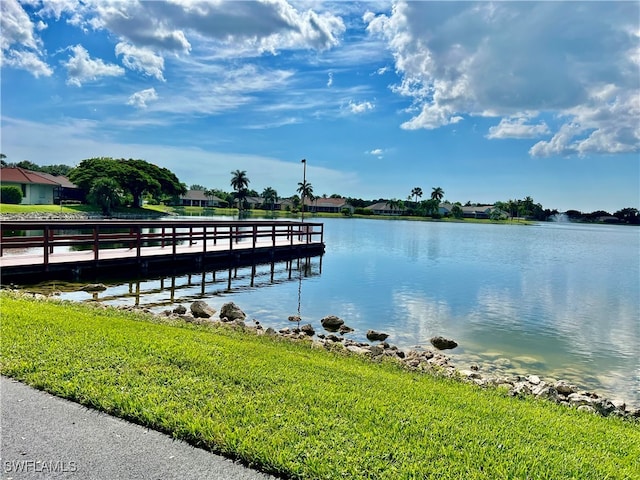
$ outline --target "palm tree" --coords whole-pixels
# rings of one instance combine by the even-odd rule
[[[215,192],[211,189],[205,189],[204,192],[204,194],[208,200],[208,202],[207,206],[210,207],[214,196],[215,196]]]
[[[398,210],[404,210],[404,206],[405,206],[404,202],[401,200],[397,199],[393,199],[389,200],[386,202],[393,214],[393,211],[397,209]]]
[[[423,189],[422,191],[421,187],[414,187],[411,192],[411,196],[413,196],[416,204],[418,203],[418,199],[419,197],[421,198],[423,194]]]
[[[445,193],[443,189],[439,187],[433,187],[431,195],[431,199],[436,200],[440,202],[444,196],[444,192]]]
[[[304,199],[308,197],[311,201],[314,198],[313,193],[313,188],[311,184],[305,180],[304,182],[298,182],[298,187],[297,192],[300,193],[302,200],[302,210],[304,211],[305,206],[304,203]]]
[[[270,202],[272,213],[275,207],[275,203],[277,203],[278,197],[277,191],[270,187],[266,187],[263,191],[261,195],[263,198],[265,203],[269,204]]]
[[[243,205],[243,201],[246,196],[247,188],[250,181],[246,175],[246,171],[236,170],[232,172],[231,171],[232,177],[230,184],[236,192],[235,196],[238,201],[238,207],[241,212]]]

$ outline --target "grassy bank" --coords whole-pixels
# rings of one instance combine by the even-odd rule
[[[24,205],[0,204],[0,213],[5,214],[30,214],[34,213],[57,214],[62,213],[66,214],[81,213],[92,213],[99,214],[102,212],[94,206],[80,204],[58,205]],[[170,209],[163,205],[149,205],[142,208],[127,208],[123,207],[114,209],[114,213],[120,213],[140,215],[154,215],[167,213]]]
[[[200,446],[235,457],[264,470],[295,478],[437,478],[444,479],[549,478],[612,479],[637,478],[640,474],[640,428],[635,423],[583,413],[543,401],[511,398],[497,390],[484,390],[454,380],[407,372],[390,363],[375,364],[363,359],[312,348],[310,343],[299,343],[227,329],[163,322],[111,309],[101,309],[81,304],[64,304],[22,298],[3,291],[1,295],[1,372],[47,391],[166,432]]]

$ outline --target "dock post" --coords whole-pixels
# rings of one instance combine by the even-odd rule
[[[49,233],[50,227],[48,226],[44,226],[43,234],[44,244],[44,263],[45,271],[48,271],[49,255]]]

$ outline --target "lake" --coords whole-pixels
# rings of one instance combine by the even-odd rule
[[[332,218],[319,220],[325,223],[326,255],[297,263],[260,266],[231,272],[208,273],[168,279],[115,284],[99,294],[63,293],[62,298],[74,300],[106,299],[113,305],[139,304],[160,311],[201,297],[218,311],[224,302],[234,301],[250,318],[277,329],[294,326],[286,318],[299,312],[303,323],[310,323],[321,332],[320,319],[327,315],[337,315],[356,331],[348,336],[363,341],[368,328],[389,333],[389,342],[403,348],[428,345],[430,337],[440,335],[456,340],[460,347],[446,352],[460,369],[476,363],[482,372],[529,374],[568,380],[582,387],[640,406],[640,230],[636,227],[558,223],[527,225],[457,223]]]

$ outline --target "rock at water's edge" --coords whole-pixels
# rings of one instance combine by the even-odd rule
[[[373,341],[384,341],[389,335],[385,333],[376,331],[374,330],[368,330],[366,336],[368,340]]]
[[[209,307],[204,301],[198,300],[191,304],[190,308],[192,315],[196,318],[208,318],[214,315],[215,309]]]
[[[458,344],[454,340],[448,339],[441,336],[437,336],[430,339],[431,344],[436,348],[440,350],[457,348]]]
[[[344,321],[336,316],[330,315],[321,319],[321,323],[324,329],[328,331],[333,332],[338,331],[339,327],[344,324]]]
[[[232,302],[228,302],[223,305],[220,312],[220,319],[227,317],[228,321],[232,321],[239,320],[243,321],[246,319],[246,315],[236,304]]]

